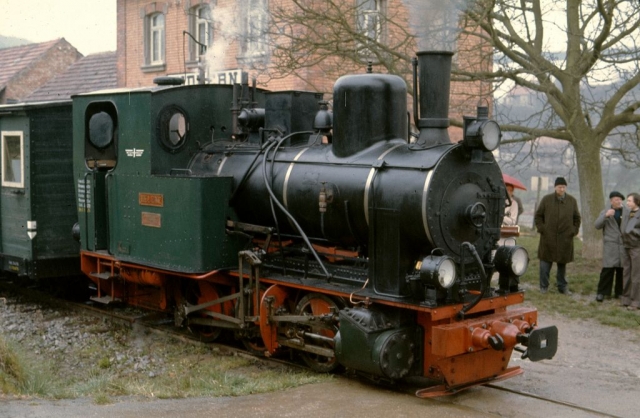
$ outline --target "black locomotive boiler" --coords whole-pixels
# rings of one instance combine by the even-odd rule
[[[368,73],[342,77],[335,83],[331,110],[320,94],[299,91],[271,92],[237,86],[162,86],[131,91],[86,94],[74,98],[74,148],[82,269],[99,287],[95,300],[106,302],[117,300],[174,314],[177,325],[186,326],[209,341],[228,329],[253,350],[269,355],[292,350],[318,371],[330,371],[340,365],[374,379],[396,380],[416,376],[435,380],[440,384],[417,392],[419,396],[434,396],[522,373],[520,367],[508,367],[514,348],[533,361],[552,358],[557,348],[557,328],[538,328],[536,309],[510,307],[524,301],[517,280],[526,270],[529,258],[523,247],[498,245],[506,195],[501,172],[491,152],[499,146],[501,133],[484,108],[465,120],[463,142],[452,145],[447,134],[451,52],[421,52],[414,64],[419,86],[414,113],[419,135],[410,134],[406,85],[398,76]],[[492,273],[499,272],[498,288],[491,287]]]

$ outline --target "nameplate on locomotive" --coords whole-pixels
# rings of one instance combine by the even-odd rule
[[[164,207],[164,198],[162,194],[143,193],[139,193],[139,205],[143,206]]]
[[[161,227],[161,215],[156,213],[145,212],[141,212],[141,224],[144,226],[159,228]]]

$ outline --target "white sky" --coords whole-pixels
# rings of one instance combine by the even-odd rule
[[[115,51],[117,27],[116,16],[116,0],[0,0],[0,35],[22,38],[35,42],[41,42],[64,38],[84,55],[100,52]]]

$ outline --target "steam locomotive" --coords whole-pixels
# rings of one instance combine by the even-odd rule
[[[176,325],[186,327],[209,342],[228,330],[252,350],[268,356],[295,352],[313,369],[325,373],[341,366],[376,380],[394,381],[415,376],[436,381],[416,394],[422,398],[452,393],[470,386],[515,376],[523,370],[508,365],[514,348],[533,361],[552,358],[557,349],[557,327],[538,328],[536,309],[511,307],[524,301],[517,279],[527,271],[528,253],[520,246],[497,245],[507,196],[500,169],[491,152],[500,145],[501,132],[484,107],[464,121],[464,141],[452,145],[447,134],[451,52],[420,52],[414,60],[414,115],[419,134],[411,134],[405,82],[397,76],[371,73],[344,76],[335,82],[331,112],[321,93],[298,91],[269,92],[247,85],[181,85],[171,78],[159,78],[157,87],[83,94],[73,98],[74,162],[78,218],[74,233],[81,243],[81,269],[96,285],[94,300],[105,303],[117,301],[173,314]],[[498,272],[498,287],[491,287],[491,276]]]

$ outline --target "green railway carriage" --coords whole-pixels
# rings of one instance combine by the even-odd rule
[[[60,277],[79,274],[79,245],[72,239],[71,229],[77,219],[73,189],[71,108],[71,101],[5,105],[0,106],[0,136],[2,151],[1,165],[0,220],[0,253],[2,270],[37,279]]]
[[[190,160],[204,146],[203,139],[232,139],[232,119],[233,87],[226,85],[178,87],[163,86],[126,90],[121,89],[78,95],[73,98],[75,180],[82,250],[112,255],[122,262],[137,263],[165,270],[187,273],[200,273],[237,264],[237,253],[247,239],[225,235],[225,220],[234,217],[228,204],[232,188],[233,177],[216,175],[194,176],[187,169]],[[262,93],[258,92],[257,102],[264,103]]]

